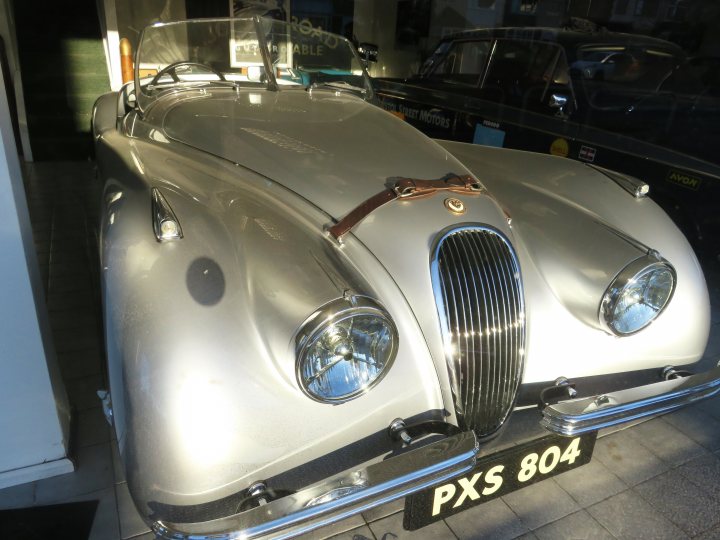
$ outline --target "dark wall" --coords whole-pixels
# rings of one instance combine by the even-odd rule
[[[27,118],[33,157],[37,160],[85,159],[91,154],[90,122],[92,106],[97,96],[109,90],[109,80],[95,0],[76,0],[69,2],[42,0],[31,2],[15,0],[13,4]]]

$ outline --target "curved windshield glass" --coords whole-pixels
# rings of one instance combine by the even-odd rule
[[[372,91],[366,71],[352,44],[343,37],[305,26],[269,19],[207,19],[154,25],[144,30],[138,47],[135,70],[138,101],[141,109],[165,93],[201,87],[265,87],[269,89],[304,89],[321,86],[328,87],[338,91],[351,91],[370,99]]]

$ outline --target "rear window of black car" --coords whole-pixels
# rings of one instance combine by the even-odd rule
[[[572,75],[583,80],[600,81],[629,89],[646,90],[655,91],[683,59],[672,51],[658,48],[646,47],[607,46],[599,45],[580,47],[577,52],[577,60],[570,65]]]

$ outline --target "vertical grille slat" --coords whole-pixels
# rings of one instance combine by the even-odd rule
[[[508,342],[508,350],[513,351],[519,350],[516,342],[517,336],[513,329],[513,324],[519,318],[519,313],[518,309],[519,305],[518,291],[512,285],[515,279],[519,280],[519,274],[505,261],[505,268],[506,290],[507,300],[506,304],[507,308],[507,326],[509,330],[506,334],[506,338]],[[512,391],[510,377],[507,377],[506,386],[507,391]],[[518,360],[522,363],[522,357]]]
[[[478,243],[478,238],[467,236],[468,241],[473,245],[473,257],[467,262],[473,267],[476,278],[483,292],[483,308],[479,315],[479,330],[481,342],[484,342],[484,347],[483,354],[488,355],[492,353],[492,343],[491,336],[487,333],[493,314],[493,303],[491,299],[492,292],[489,282],[483,274],[481,269],[484,267],[482,251]],[[491,380],[491,371],[490,366],[485,363],[479,363],[483,377],[475,382],[478,394],[480,394],[475,404],[473,415],[477,416],[479,411],[487,408],[487,404],[489,399]],[[488,389],[488,391],[482,392],[483,388]]]
[[[491,360],[488,364],[490,383],[489,391],[486,393],[484,413],[484,417],[492,417],[496,414],[495,409],[498,405],[497,401],[499,380],[498,373],[500,367],[497,362],[496,359],[501,357],[496,332],[496,328],[498,324],[498,311],[499,303],[493,270],[493,265],[489,262],[493,260],[492,255],[489,250],[488,239],[485,235],[478,238],[482,252],[484,264],[483,269],[483,273],[488,283],[489,301],[491,317],[488,323],[488,328],[489,336],[492,344],[491,355]]]
[[[502,275],[505,272],[500,272],[500,268],[490,268],[489,271],[492,276],[497,312],[495,319],[495,324],[493,332],[496,337],[498,353],[496,358],[505,358],[505,340],[507,336],[507,331],[496,332],[505,328],[505,309],[507,302],[507,298],[504,291],[502,281]],[[508,366],[506,362],[496,362],[494,367],[498,370],[495,379],[495,393],[492,398],[499,397],[505,395],[505,388],[506,374]],[[497,253],[496,246],[487,240],[487,245],[486,250],[488,255],[488,259],[497,261],[498,266],[503,264],[503,257]],[[502,403],[498,403],[498,399],[493,399],[492,406],[494,416],[500,414]]]
[[[525,324],[522,285],[519,266],[513,249],[503,235],[488,227],[474,226],[460,228],[449,232],[440,239],[431,266],[435,294],[443,333],[456,413],[463,428],[474,430],[480,436],[490,435],[503,424],[514,403],[521,378],[524,352]]]
[[[473,358],[482,353],[482,337],[480,333],[481,313],[481,307],[483,303],[478,292],[478,279],[475,265],[468,265],[470,274],[470,283],[472,287],[471,303],[472,307],[472,317],[473,323],[471,326],[472,348],[470,352],[469,358]],[[479,386],[478,381],[482,378],[483,374],[482,366],[470,361],[470,375],[469,380],[472,381],[471,387],[468,391],[471,397],[473,415],[477,405],[478,395],[477,390]],[[461,238],[465,260],[468,260],[474,256],[473,250],[468,238]]]
[[[459,271],[458,259],[456,258],[451,246],[449,245],[448,258],[452,263],[447,265],[452,279],[453,289],[456,293],[453,302],[455,306],[455,321],[456,323],[454,335],[458,345],[456,349],[460,363],[465,362],[467,358],[467,341],[464,336],[465,332],[465,312],[464,299],[466,295],[462,287]],[[467,394],[467,386],[464,379],[467,377],[467,365],[458,372],[458,380],[460,387],[464,394]],[[460,396],[463,403],[467,405],[467,395]],[[465,346],[461,346],[464,342]]]
[[[503,336],[503,346],[508,352],[513,350],[511,345],[513,334],[510,330],[512,327],[512,321],[509,313],[512,301],[510,293],[511,284],[508,281],[508,275],[513,275],[512,271],[508,268],[507,263],[502,253],[498,251],[497,245],[492,248],[501,268],[499,270],[501,277],[500,282],[503,294],[502,295],[503,315],[502,328],[504,329]],[[503,392],[508,393],[511,389],[510,383],[511,381],[511,374],[505,365],[502,382]]]

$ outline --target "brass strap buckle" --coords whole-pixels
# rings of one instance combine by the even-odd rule
[[[435,180],[425,180],[406,178],[401,178],[396,181],[393,188],[398,197],[403,198],[414,197],[418,197],[432,194],[438,191],[445,191],[462,192],[466,191],[479,193],[483,191],[482,185],[476,180],[468,175],[461,176],[453,175],[449,175],[443,178]]]
[[[384,190],[363,202],[334,225],[327,229],[330,235],[338,241],[348,232],[374,210],[388,202],[397,199],[410,199],[430,196],[439,191],[461,192],[475,194],[486,193],[480,182],[469,175],[460,176],[451,173],[442,178],[434,180],[427,180],[408,178],[397,178],[390,188]]]

